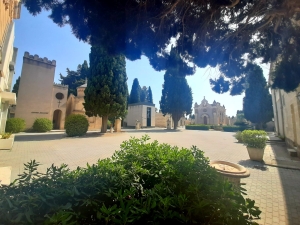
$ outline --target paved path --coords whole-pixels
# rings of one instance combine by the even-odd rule
[[[89,133],[86,137],[76,138],[68,138],[62,133],[56,132],[45,134],[20,134],[16,136],[14,146],[12,151],[0,151],[0,167],[12,167],[12,171],[11,180],[15,179],[19,173],[23,173],[23,163],[27,162],[31,159],[35,159],[42,164],[39,170],[44,170],[53,163],[57,165],[64,163],[68,164],[71,169],[81,166],[84,167],[88,163],[94,163],[100,158],[105,158],[111,156],[115,150],[119,149],[119,146],[123,140],[128,140],[131,136],[140,137],[146,133],[151,137],[151,140],[156,140],[181,147],[190,147],[194,145],[198,146],[212,160],[223,160],[238,163],[248,168],[251,174],[249,178],[243,179],[242,182],[246,183],[245,187],[248,191],[248,197],[255,200],[263,212],[262,219],[258,221],[259,224],[270,225],[300,225],[300,171],[269,166],[256,162],[250,160],[245,146],[236,142],[232,133],[228,133],[217,131],[202,131],[182,130],[175,132],[162,129],[144,129],[139,131],[133,130],[126,130],[126,132],[101,135],[98,133]],[[272,146],[269,146],[268,155],[272,150]],[[276,149],[277,152],[282,150]]]

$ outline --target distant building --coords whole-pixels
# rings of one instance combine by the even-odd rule
[[[135,127],[137,122],[139,122],[141,127],[155,127],[155,105],[151,103],[147,102],[139,102],[141,103],[128,104],[128,112],[125,119],[124,120],[125,125],[129,127]]]
[[[174,123],[170,114],[166,114],[165,117],[160,110],[159,112],[156,112],[155,117],[155,127],[167,128],[168,119],[170,122],[170,127],[172,128],[174,127]],[[183,117],[178,121],[178,127],[181,127],[187,125],[191,123],[191,121],[186,119],[187,118]]]
[[[0,106],[0,133],[3,133],[5,130],[6,123],[9,105],[16,104],[16,97],[15,93],[12,93],[11,90],[12,81],[15,69],[15,65],[17,53],[17,48],[13,48],[15,34],[14,31],[14,19],[20,19],[21,0],[15,0],[13,1],[1,1],[0,4]]]
[[[198,124],[202,124],[219,125],[223,125],[228,124],[228,119],[226,115],[226,110],[224,104],[222,107],[220,103],[215,101],[211,104],[209,104],[205,97],[204,98],[198,106],[197,101],[194,106],[195,118],[195,123]]]

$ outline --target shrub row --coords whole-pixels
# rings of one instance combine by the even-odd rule
[[[186,124],[185,129],[190,130],[209,130],[210,126],[206,125],[187,125]]]
[[[65,126],[66,132],[68,136],[81,136],[85,134],[87,132],[89,124],[87,118],[83,115],[76,114],[72,114],[66,118]],[[6,123],[6,127],[5,131],[9,133],[18,133],[25,130],[25,120],[18,118],[9,118]],[[35,120],[33,125],[32,130],[36,132],[47,132],[53,129],[53,125],[52,121],[46,118],[39,118]]]
[[[160,144],[156,141],[148,143],[149,137],[145,136],[140,139],[133,138],[121,144],[121,149],[110,158],[99,160],[97,164],[70,171],[65,164],[60,167],[51,166],[44,175],[37,172],[38,163],[34,161],[25,164],[25,172],[10,186],[0,188],[0,224],[128,224],[227,224],[246,225],[255,224],[253,219],[258,218],[261,211],[255,206],[254,201],[247,199],[227,181],[221,178],[214,168],[210,167],[208,158],[195,146],[190,149],[174,147],[167,144]]]

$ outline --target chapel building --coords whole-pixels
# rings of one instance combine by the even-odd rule
[[[195,120],[195,124],[200,124],[219,125],[227,125],[228,122],[226,114],[226,110],[224,104],[222,107],[220,103],[215,101],[211,104],[209,104],[205,97],[204,98],[198,106],[197,101],[194,106]]]

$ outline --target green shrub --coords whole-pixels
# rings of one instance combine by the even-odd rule
[[[24,131],[25,127],[25,120],[20,118],[8,118],[6,122],[6,126],[5,131],[7,132],[14,133],[18,133],[22,131]]]
[[[13,133],[5,133],[1,134],[1,139],[9,139],[12,134]]]
[[[243,132],[240,131],[236,132],[237,133],[233,136],[238,140],[239,143],[243,143],[242,134],[242,133]]]
[[[47,132],[53,129],[53,126],[52,121],[46,118],[39,118],[35,120],[33,126],[33,131],[38,132]]]
[[[160,144],[156,141],[148,143],[149,138],[145,136],[140,139],[133,138],[121,144],[121,149],[115,152],[111,158],[99,160],[96,164],[70,171],[65,165],[58,167],[53,166],[48,169],[46,174],[39,174],[35,168],[39,165],[34,161],[25,164],[25,172],[11,186],[0,188],[0,224],[220,224],[243,225],[255,224],[252,219],[259,217],[260,211],[252,200],[244,198],[242,194],[234,188],[232,184],[222,179],[215,169],[210,167],[208,158],[204,157],[203,152],[194,146],[190,149],[174,147],[164,144]]]
[[[208,125],[202,125],[196,124],[198,125],[187,125],[186,124],[185,129],[192,130],[209,130],[210,126]]]
[[[248,147],[262,149],[264,149],[266,145],[267,138],[267,134],[265,131],[259,130],[246,130],[242,132],[242,139],[244,144]]]
[[[71,114],[66,118],[65,125],[66,132],[68,136],[81,136],[85,134],[86,134],[87,131],[89,126],[89,123],[87,119],[84,115],[76,114]]]

